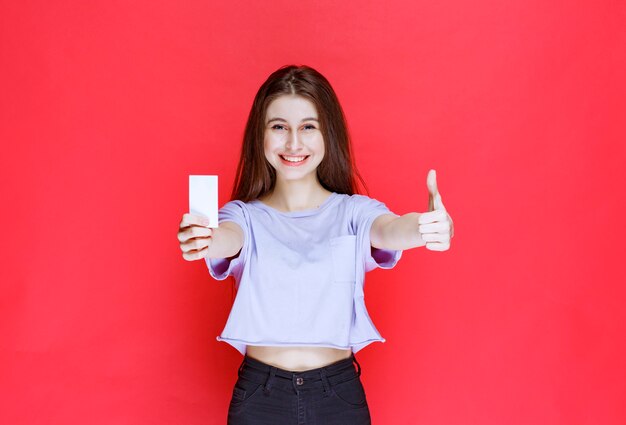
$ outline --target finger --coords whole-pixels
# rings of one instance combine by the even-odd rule
[[[435,197],[434,196],[433,204],[434,210],[441,210],[446,211],[445,207],[442,201],[441,196],[439,192],[438,191]]]
[[[424,224],[418,226],[418,230],[421,234],[438,233],[450,233],[450,227],[448,222],[435,222],[433,223]]]
[[[429,211],[438,210],[445,210],[444,204],[443,204],[441,196],[439,192],[436,177],[436,170],[431,169],[427,176],[427,185],[429,193]]]
[[[436,170],[433,169],[429,170],[429,171],[427,175],[427,187],[430,195],[434,197],[438,192],[437,184],[436,179]]]
[[[436,170],[430,169],[427,175],[427,188],[429,193],[428,210],[429,212],[435,210],[434,203],[434,198],[437,192],[436,181]]]
[[[443,221],[447,219],[447,214],[445,210],[433,210],[435,211],[426,212],[419,215],[418,224],[425,224],[434,222],[439,221]]]
[[[178,240],[183,243],[192,238],[201,237],[208,237],[212,236],[213,230],[210,228],[195,225],[191,225],[184,230],[178,231]]]
[[[194,238],[180,244],[181,250],[188,253],[196,250],[200,250],[206,247],[210,246],[212,241],[211,238]]]
[[[206,226],[210,224],[209,218],[202,216],[189,213],[184,213],[179,226],[181,228],[187,227],[191,225]]]
[[[182,254],[184,259],[188,261],[192,261],[201,259],[205,257],[208,251],[208,248],[201,249],[203,250],[189,252],[189,253],[185,252]]]
[[[435,233],[427,233],[421,235],[422,240],[426,242],[436,242],[447,243],[450,239],[450,238],[449,234]]]
[[[429,242],[426,244],[426,248],[433,251],[444,251],[449,249],[450,245],[449,243]]]

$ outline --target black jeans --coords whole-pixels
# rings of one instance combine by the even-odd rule
[[[351,357],[320,368],[296,372],[275,367],[245,355],[238,372],[238,379],[235,384],[228,412],[228,425],[371,425],[371,419],[364,389],[360,378],[361,368],[353,353]],[[353,362],[357,367],[356,371]]]

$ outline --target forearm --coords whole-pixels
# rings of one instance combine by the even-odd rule
[[[382,236],[383,246],[376,246],[371,244],[376,248],[395,250],[404,250],[412,248],[421,247],[426,245],[426,241],[423,240],[418,229],[419,225],[418,221],[421,214],[416,212],[411,212],[396,218],[384,224],[382,228]]]
[[[243,242],[237,232],[225,227],[221,226],[217,228],[214,228],[211,239],[211,243],[208,249],[207,258],[228,258],[236,256],[242,248]]]

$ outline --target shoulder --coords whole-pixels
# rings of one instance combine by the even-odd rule
[[[230,200],[224,204],[225,206],[227,205],[244,207],[248,205],[253,201],[246,202],[236,199],[232,199],[234,200]]]
[[[249,221],[250,213],[248,203],[238,200],[230,200],[221,207],[218,212],[219,222],[220,223],[228,221],[233,221],[237,223],[241,226],[245,225],[245,223]]]
[[[244,202],[240,200],[230,200],[224,204],[220,210],[231,211],[235,212],[236,211],[246,211],[250,209],[250,206],[252,201],[248,202]]]
[[[353,205],[360,205],[369,203],[373,201],[378,202],[374,198],[368,197],[370,196],[359,194],[353,194],[351,195],[347,194],[335,193],[335,196],[345,203]]]
[[[384,203],[374,198],[370,197],[366,195],[358,194],[351,195],[343,195],[347,197],[346,201],[351,205],[357,210],[373,210],[382,208],[386,208]]]
[[[369,196],[358,194],[346,195],[348,194],[340,194],[340,210],[337,212],[338,216],[345,216],[349,218],[353,226],[359,227],[361,223],[370,223],[379,216],[385,214],[390,214],[391,212],[385,204],[378,200]]]

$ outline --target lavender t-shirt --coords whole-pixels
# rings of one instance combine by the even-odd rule
[[[372,222],[381,214],[394,214],[383,203],[363,195],[349,195],[333,193],[317,208],[303,211],[281,212],[257,200],[246,203],[236,200],[227,203],[218,211],[219,223],[231,221],[239,225],[244,232],[244,243],[239,255],[232,259],[205,259],[211,275],[219,281],[231,275],[235,278],[237,293],[224,329],[217,340],[229,343],[242,354],[246,354],[246,345],[283,346],[315,346],[351,349],[355,353],[374,341],[385,342],[370,319],[365,305],[363,288],[365,273],[377,267],[392,269],[403,254],[400,250],[384,250],[371,247],[370,232]]]

